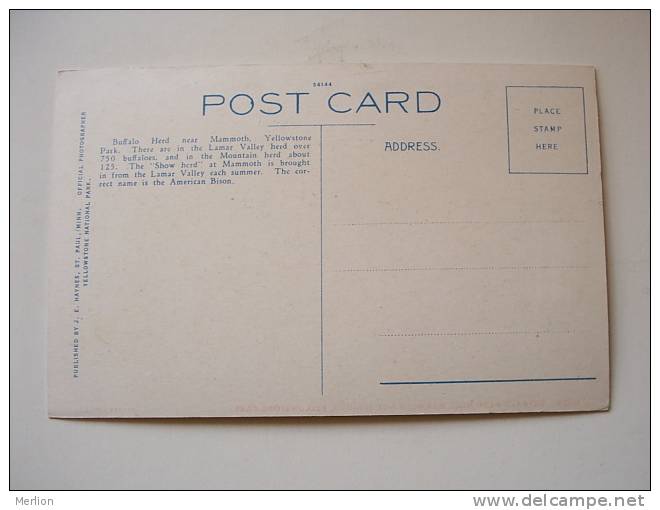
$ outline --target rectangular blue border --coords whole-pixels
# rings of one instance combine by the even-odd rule
[[[509,175],[517,175],[521,174],[526,175],[585,175],[589,175],[588,145],[587,140],[586,115],[586,111],[584,87],[578,86],[553,86],[547,85],[543,86],[537,85],[505,85],[506,106],[507,138],[508,170]],[[535,172],[531,171],[513,172],[511,170],[510,140],[509,117],[509,105],[508,88],[552,88],[575,89],[580,89],[582,93],[583,113],[585,152],[586,172]]]

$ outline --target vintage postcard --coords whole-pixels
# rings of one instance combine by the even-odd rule
[[[48,398],[50,417],[171,417],[381,415],[605,410],[609,404],[608,315],[601,173],[595,70],[587,66],[392,64],[307,65],[62,71],[58,74],[54,123],[50,229]]]

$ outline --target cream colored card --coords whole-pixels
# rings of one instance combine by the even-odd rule
[[[55,417],[144,417],[348,415],[523,412],[607,409],[609,400],[608,317],[597,106],[594,68],[573,66],[476,65],[351,65],[271,66],[65,71],[58,74],[51,187],[49,350],[49,415]]]

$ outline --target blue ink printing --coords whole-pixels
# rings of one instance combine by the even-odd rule
[[[382,114],[389,114],[394,112],[406,114],[411,113],[422,114],[435,113],[440,109],[442,102],[441,96],[437,92],[426,90],[420,90],[413,92],[395,90],[378,93],[367,91],[356,95],[346,91],[333,92],[325,100],[325,104],[329,112],[340,114],[358,114],[364,111]],[[202,115],[205,116],[214,111],[224,111],[237,116],[245,116],[253,114],[266,115],[277,115],[284,112],[289,113],[301,114],[304,108],[305,96],[310,96],[309,92],[301,91],[287,92],[283,93],[270,91],[258,95],[254,95],[244,92],[238,92],[230,95],[222,94],[203,94],[202,99]]]

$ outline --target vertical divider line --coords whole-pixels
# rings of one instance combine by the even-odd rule
[[[323,189],[323,125],[319,125],[320,133],[320,344],[321,378],[320,384],[321,386],[321,395],[324,395],[324,349],[323,326],[324,322],[323,311],[323,294],[324,272],[323,228],[324,214]]]
[[[323,181],[323,126],[374,126],[377,124],[371,123],[343,123],[313,124],[272,124],[267,127],[311,127],[318,126],[320,131],[319,148],[319,165],[320,216],[320,310],[320,383],[321,395],[324,395],[324,334],[323,329],[324,325],[323,306],[324,263],[323,231],[324,221]]]
[[[320,215],[319,219],[320,225],[320,386],[322,397],[324,393],[324,309],[323,303],[324,281],[324,246],[323,242],[324,212],[323,185],[323,126],[374,126],[377,124],[371,123],[345,123],[313,124],[272,124],[267,127],[310,127],[319,126],[319,181]]]
[[[511,161],[510,140],[510,136],[509,113],[509,105],[508,90],[508,86],[505,86],[505,94],[506,114],[506,118],[507,140],[507,145],[508,167],[508,172],[511,173]]]

